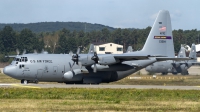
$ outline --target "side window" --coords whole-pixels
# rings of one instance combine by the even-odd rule
[[[122,51],[122,47],[117,47],[117,51]]]
[[[99,51],[105,51],[105,47],[99,47]]]

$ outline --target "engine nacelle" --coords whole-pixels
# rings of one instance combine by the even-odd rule
[[[129,70],[135,68],[132,66],[124,64],[120,64],[106,65],[102,65],[96,64],[97,71],[117,71],[115,70],[120,71],[124,71]],[[92,65],[91,68],[94,69],[94,65]]]
[[[114,64],[119,62],[119,60],[117,60],[112,56],[108,56],[106,57],[100,57],[99,60],[98,64],[105,65],[109,65]]]
[[[86,66],[94,64],[95,62],[92,60],[91,59],[92,56],[90,55],[86,55],[88,56],[82,56],[79,58],[79,62],[81,62],[82,66]]]
[[[81,81],[83,77],[81,74],[84,73],[89,73],[87,69],[73,69],[73,73],[72,71],[69,71],[67,72],[63,75],[66,80],[71,81]]]
[[[78,75],[78,74],[82,73],[81,70],[82,69],[74,69],[74,71],[73,69],[74,73],[71,71],[69,71],[64,74],[64,78],[68,80],[72,80],[74,76]]]

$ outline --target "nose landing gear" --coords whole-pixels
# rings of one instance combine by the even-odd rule
[[[28,80],[22,79],[21,82],[21,84],[28,84]]]

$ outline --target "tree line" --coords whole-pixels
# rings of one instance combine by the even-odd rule
[[[84,30],[78,31],[74,30],[72,31],[64,28],[61,30],[49,32],[45,32],[35,33],[29,29],[24,29],[20,31],[16,31],[10,26],[6,26],[1,30],[0,31],[0,61],[3,62],[9,61],[9,59],[5,58],[4,57],[4,56],[14,54],[16,55],[16,49],[20,49],[19,50],[21,54],[25,48],[28,54],[29,53],[33,53],[35,49],[36,50],[41,53],[42,49],[43,49],[51,53],[69,53],[69,51],[71,51],[75,53],[78,47],[82,48],[82,52],[87,52],[87,51],[89,47],[90,43],[96,43],[101,42],[105,43],[110,42],[123,45],[125,50],[129,45],[133,47],[134,50],[141,50],[152,27],[148,27],[143,29],[123,29],[119,28],[112,31],[107,29],[108,28],[104,28],[100,30],[95,30],[88,32],[82,31]],[[199,37],[200,31],[197,31],[197,29],[188,30],[184,30],[178,29],[180,30],[173,30],[174,44],[176,54],[179,50],[181,46],[181,44],[186,44],[190,46],[191,46],[192,43],[198,44],[200,40],[199,41]]]

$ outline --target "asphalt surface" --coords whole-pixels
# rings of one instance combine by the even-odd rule
[[[82,85],[77,84],[75,85],[71,84],[73,85],[59,84],[60,83],[56,84],[28,84],[26,85],[18,83],[1,83],[0,85],[1,89],[3,87],[18,88],[16,87],[21,88],[100,88],[98,89],[104,88],[121,89],[159,89],[176,90],[200,90],[200,86],[172,86],[156,85],[89,85],[84,84]]]

